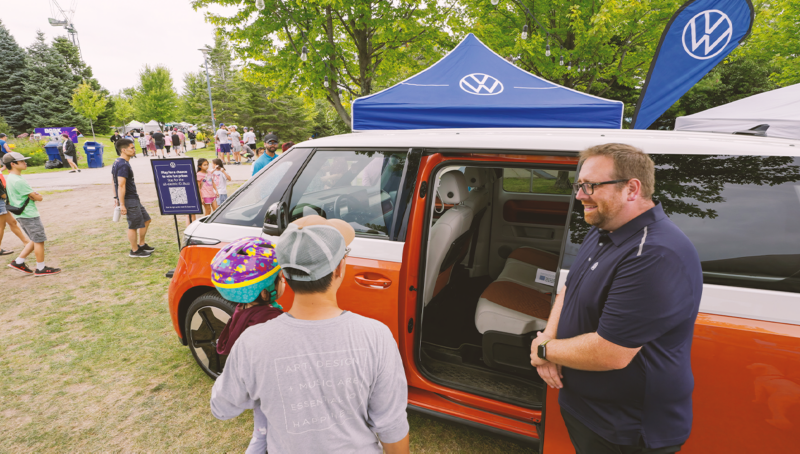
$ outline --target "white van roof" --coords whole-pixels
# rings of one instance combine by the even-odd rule
[[[800,156],[800,141],[787,139],[726,134],[678,131],[591,129],[425,129],[427,130],[371,131],[331,136],[299,143],[296,147],[333,148],[421,148],[455,152],[477,150],[488,152],[545,150],[556,152],[575,152],[599,144],[612,142],[625,143],[639,148],[650,154],[764,155],[785,156]]]

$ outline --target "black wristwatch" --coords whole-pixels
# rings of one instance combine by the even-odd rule
[[[537,350],[537,356],[541,359],[547,359],[546,356],[546,344],[553,339],[548,339],[538,345]]]

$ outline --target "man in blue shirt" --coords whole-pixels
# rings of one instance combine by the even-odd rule
[[[0,160],[7,153],[11,152],[10,148],[6,142],[7,136],[5,133],[0,133]]]
[[[275,134],[268,134],[265,138],[266,152],[259,157],[255,162],[253,167],[253,171],[252,175],[255,175],[268,164],[277,157],[276,152],[279,143],[278,138]]]
[[[570,270],[564,289],[557,297],[546,328],[532,343],[532,363],[549,386],[560,388],[559,404],[572,441],[578,453],[673,453],[679,451],[691,432],[693,378],[690,361],[692,337],[702,292],[702,272],[698,254],[690,241],[666,216],[660,203],[652,200],[655,179],[653,161],[640,150],[625,144],[605,144],[581,152],[581,167],[575,198],[583,204],[586,222],[594,226],[587,235]]]

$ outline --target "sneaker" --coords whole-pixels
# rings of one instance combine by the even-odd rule
[[[9,255],[9,254],[13,254],[14,252],[15,251],[11,250],[0,249],[0,256]]]
[[[151,253],[151,252],[143,250],[141,247],[136,251],[129,251],[129,257],[134,258],[143,258],[150,257]]]
[[[76,171],[79,173],[82,171],[79,169]]]
[[[42,270],[38,270],[38,268],[34,273],[35,277],[38,277],[58,274],[61,272],[61,268],[54,268],[45,266]]]
[[[17,264],[16,261],[12,261],[8,266],[13,269],[17,270],[26,274],[33,274],[33,272],[25,263],[21,264]]]
[[[138,247],[140,248],[140,249],[145,251],[150,252],[154,251],[156,249],[154,247],[150,246],[146,243],[143,245]]]
[[[71,170],[67,173],[76,173],[76,170]]]

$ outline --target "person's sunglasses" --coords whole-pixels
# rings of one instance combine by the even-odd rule
[[[616,180],[612,180],[603,182],[595,183],[586,183],[588,182],[580,183],[576,183],[572,184],[573,190],[577,193],[581,188],[586,195],[593,195],[595,187],[603,185],[610,184],[619,183],[629,181],[628,179],[620,179]]]
[[[278,142],[276,141],[268,141],[267,143],[272,145],[274,144],[278,144]]]

